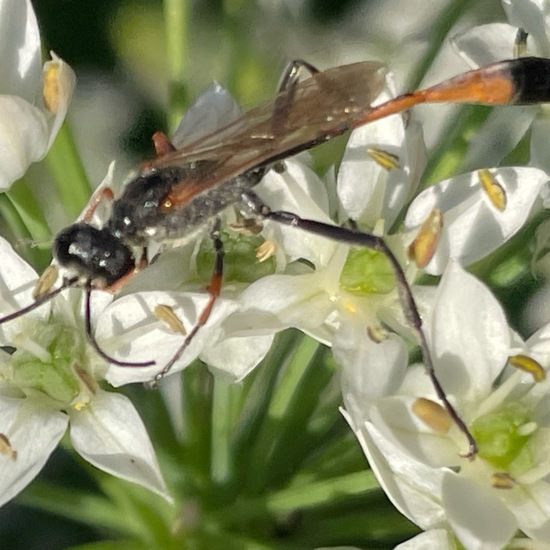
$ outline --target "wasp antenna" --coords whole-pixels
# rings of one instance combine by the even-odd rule
[[[73,286],[78,281],[78,277],[72,277],[74,278],[65,279],[59,287],[53,290],[39,296],[31,304],[3,317],[0,318],[0,325],[18,318],[34,310],[48,302],[64,290]]]
[[[88,341],[98,355],[108,363],[123,367],[147,367],[155,365],[155,361],[154,360],[143,362],[127,362],[118,360],[107,354],[99,345],[93,334],[91,324],[91,282],[87,281],[85,288],[85,328]]]

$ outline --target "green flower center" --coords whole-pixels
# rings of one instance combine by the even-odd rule
[[[236,282],[251,283],[263,277],[274,273],[276,266],[276,258],[272,256],[260,262],[257,258],[257,249],[265,242],[263,237],[259,235],[244,235],[234,232],[223,231],[220,236],[224,246],[224,281],[229,282]],[[215,260],[215,253],[212,239],[206,238],[202,242],[197,257],[197,272],[202,281],[210,281]]]
[[[387,294],[394,290],[395,286],[395,275],[391,263],[383,253],[364,248],[350,250],[340,277],[340,286],[348,292],[359,295],[383,294]]]
[[[23,331],[15,337],[14,344],[17,349],[13,354],[10,362],[12,369],[12,382],[27,395],[40,393],[59,403],[60,407],[68,406],[72,404],[82,391],[84,384],[89,386],[88,376],[83,376],[87,363],[84,346],[76,329],[58,322],[51,322],[35,321],[26,325]]]
[[[534,466],[534,454],[532,446],[532,437],[538,427],[532,419],[531,412],[522,404],[515,402],[506,404],[500,409],[476,419],[472,426],[471,431],[477,442],[479,449],[479,456],[489,462],[498,469],[506,472],[519,474]]]

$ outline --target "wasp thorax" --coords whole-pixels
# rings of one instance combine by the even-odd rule
[[[109,286],[131,271],[135,266],[135,261],[131,251],[123,242],[106,229],[98,229],[85,223],[77,223],[61,231],[56,237],[53,248],[53,254],[57,261],[64,267],[75,271],[77,275],[84,277],[90,280],[95,280]]]

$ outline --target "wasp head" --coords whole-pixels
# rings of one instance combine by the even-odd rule
[[[132,270],[135,266],[135,260],[131,251],[122,241],[106,229],[98,229],[86,223],[76,223],[61,231],[56,237],[53,248],[53,254],[60,265],[75,272],[79,276],[101,283],[101,285],[110,286]]]

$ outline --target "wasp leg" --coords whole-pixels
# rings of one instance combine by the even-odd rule
[[[278,93],[287,91],[295,85],[298,80],[301,69],[308,71],[312,75],[322,72],[314,66],[302,59],[297,59],[291,61],[287,66],[281,77],[278,88]]]
[[[321,73],[317,68],[302,59],[297,59],[290,62],[284,72],[280,80],[278,88],[278,94],[275,100],[271,122],[271,129],[274,136],[280,135],[284,134],[286,120],[294,102],[295,91],[301,72],[304,70],[308,72],[313,76]]]
[[[422,354],[424,365],[438,397],[457,426],[467,439],[469,448],[466,457],[473,458],[478,451],[476,441],[466,425],[450,402],[436,375],[428,344],[422,326],[422,321],[410,287],[402,268],[391,251],[380,237],[339,226],[335,226],[312,220],[302,218],[292,213],[285,211],[273,211],[261,201],[257,195],[251,191],[247,191],[242,194],[242,204],[250,212],[262,219],[275,221],[281,224],[299,228],[308,232],[350,245],[368,248],[383,253],[391,263],[397,282],[399,298],[407,320],[416,334]]]
[[[223,273],[224,250],[220,235],[221,220],[217,217],[212,229],[210,235],[214,245],[215,255],[215,260],[214,267],[210,283],[207,288],[210,297],[206,305],[200,314],[198,319],[193,327],[186,337],[184,341],[171,359],[155,377],[153,383],[160,381],[170,370],[173,366],[181,357],[199,330],[206,324],[221,293]]]
[[[94,193],[89,203],[89,205],[82,217],[82,221],[86,223],[90,223],[94,214],[98,207],[100,203],[104,200],[111,202],[114,200],[114,193],[112,189],[108,187],[103,187]]]

